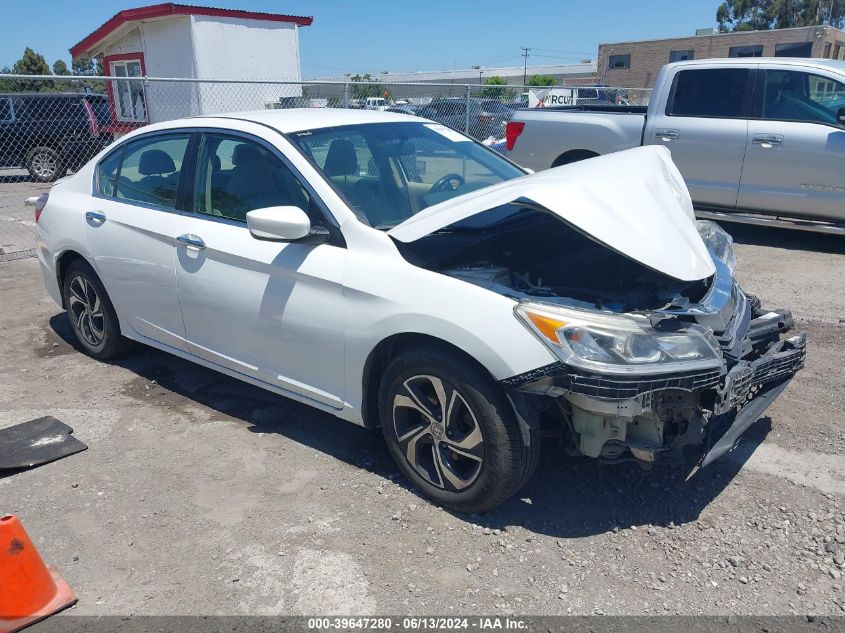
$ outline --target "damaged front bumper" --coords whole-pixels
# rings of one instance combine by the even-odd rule
[[[720,338],[725,361],[722,367],[710,370],[666,373],[659,375],[611,375],[585,372],[559,362],[502,381],[520,420],[526,426],[557,429],[573,453],[613,462],[634,459],[647,466],[656,462],[681,460],[695,455],[703,467],[731,450],[743,432],[755,422],[784,389],[805,361],[806,337],[804,333],[783,337],[793,326],[792,316],[786,311],[763,311],[738,290],[740,300],[726,331],[731,334]]]

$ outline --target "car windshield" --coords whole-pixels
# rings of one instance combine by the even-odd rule
[[[311,158],[325,177],[343,196],[349,205],[372,226],[385,230],[397,225],[428,207],[458,196],[525,175],[523,171],[493,151],[441,124],[416,122],[364,124],[302,131],[289,135],[303,152]]]

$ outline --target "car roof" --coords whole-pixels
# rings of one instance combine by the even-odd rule
[[[724,66],[737,65],[745,66],[761,64],[766,65],[778,64],[783,65],[795,65],[810,68],[823,68],[845,72],[845,61],[817,58],[764,57],[746,57],[742,58],[709,58],[694,60],[686,60],[673,63],[669,66],[680,67],[702,65]]]
[[[402,114],[383,111],[334,108],[290,108],[292,109],[265,110],[219,114],[179,120],[183,125],[195,123],[198,118],[233,119],[248,121],[270,126],[284,133],[366,123],[382,123],[418,121],[429,122],[425,119]]]

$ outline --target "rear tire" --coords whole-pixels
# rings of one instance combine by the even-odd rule
[[[455,352],[434,348],[421,348],[403,353],[390,363],[384,373],[379,394],[379,410],[382,430],[390,452],[403,474],[428,498],[461,512],[480,513],[488,511],[511,497],[530,477],[536,464],[540,437],[532,431],[530,448],[524,444],[514,410],[503,390],[484,370]]]
[[[40,146],[33,149],[27,154],[26,163],[26,167],[32,178],[38,182],[52,182],[64,176],[67,170],[58,151],[52,148],[44,146]]]
[[[70,264],[64,276],[63,285],[63,297],[72,329],[79,345],[85,353],[99,360],[113,359],[125,353],[131,347],[131,342],[121,335],[119,323],[115,310],[101,282],[92,267],[82,259],[77,259]]]

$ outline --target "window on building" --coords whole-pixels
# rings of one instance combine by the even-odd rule
[[[677,50],[675,51],[671,51],[669,57],[669,63],[672,63],[681,61],[694,60],[694,50]]]
[[[129,79],[122,81],[114,81],[112,86],[115,104],[115,109],[118,121],[133,122],[146,122],[147,118],[144,93],[140,60],[110,62],[111,75],[115,77],[124,77]]]
[[[743,110],[744,99],[749,70],[744,68],[723,68],[717,69],[683,70],[676,75],[671,98],[667,108],[667,115],[674,116],[728,118],[742,118],[745,114]]]
[[[775,50],[775,57],[781,57],[811,58],[812,54],[812,42],[799,42],[797,43],[781,43],[776,45]]]
[[[626,69],[630,68],[631,64],[631,54],[625,54],[623,55],[611,55],[609,58],[609,69]]]
[[[763,45],[752,45],[750,46],[744,46],[730,47],[729,52],[729,57],[734,58],[762,57],[763,53]]]
[[[823,58],[831,58],[832,46],[833,45],[829,42],[828,41],[825,45],[824,49]]]
[[[767,70],[764,90],[763,119],[770,120],[784,120],[813,122],[834,125],[838,124],[837,112],[845,99],[845,84],[831,78],[799,71],[775,70]]]
[[[831,59],[840,60],[841,46],[840,44],[836,44],[833,51],[833,55],[832,55]]]

